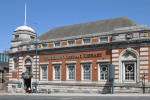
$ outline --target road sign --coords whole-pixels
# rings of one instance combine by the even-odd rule
[[[109,66],[109,79],[114,79],[115,77],[115,65],[111,64],[107,65]]]

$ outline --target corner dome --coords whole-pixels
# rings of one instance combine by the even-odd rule
[[[31,28],[27,26],[21,26],[17,28],[16,27],[15,31],[28,31],[36,33],[35,32],[32,28]]]

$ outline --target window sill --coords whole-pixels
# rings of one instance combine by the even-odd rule
[[[46,79],[40,79],[40,81],[49,81]]]
[[[59,79],[53,79],[53,81],[62,81]]]

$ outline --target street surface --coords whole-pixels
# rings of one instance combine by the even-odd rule
[[[49,96],[32,96],[32,93],[31,96],[27,96],[23,95],[23,96],[18,95],[20,96],[14,95],[0,95],[0,100],[150,100],[150,97],[110,97],[112,96],[108,97],[82,97],[84,96],[80,97],[76,96],[72,97],[73,96],[69,97],[71,96],[63,97],[65,96],[60,97],[59,95],[59,97]]]

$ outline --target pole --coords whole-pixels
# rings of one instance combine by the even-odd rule
[[[114,79],[112,79],[112,94],[114,94]]]
[[[143,95],[145,92],[145,70],[144,72],[144,80],[143,91]]]
[[[37,32],[36,34],[36,94],[37,92]]]

